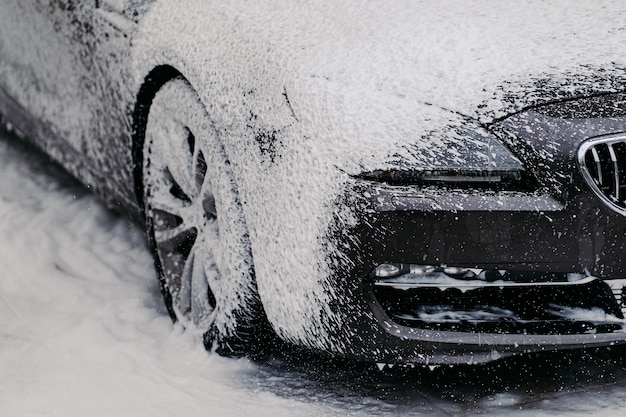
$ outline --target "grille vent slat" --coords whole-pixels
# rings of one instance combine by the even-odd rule
[[[592,139],[583,143],[579,149],[578,160],[584,178],[595,193],[615,211],[626,214],[626,135],[621,134]]]
[[[603,186],[603,178],[600,160],[597,149],[592,147],[591,152],[591,153],[593,157],[594,166],[596,174],[596,175],[595,179],[599,186]]]
[[[614,199],[615,203],[620,201],[620,169],[616,155],[615,150],[614,152],[613,144],[609,144],[608,147],[612,168],[613,191],[610,197]]]
[[[618,161],[619,171],[619,199],[625,201],[626,199],[626,163],[624,163],[626,160],[626,141],[613,144],[613,148],[615,152]],[[619,161],[623,161],[620,165]]]

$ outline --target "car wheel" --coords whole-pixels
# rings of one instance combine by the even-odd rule
[[[148,235],[165,303],[172,318],[182,323],[185,328],[204,333],[206,348],[214,348],[223,354],[237,355],[246,351],[263,326],[264,316],[256,288],[249,238],[230,163],[210,118],[194,90],[186,80],[180,76],[168,82],[157,92],[150,108],[146,126],[143,153],[143,178],[145,211]]]

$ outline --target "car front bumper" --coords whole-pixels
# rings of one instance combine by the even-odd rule
[[[621,296],[626,263],[621,253],[626,244],[626,218],[604,207],[589,195],[582,194],[566,205],[547,195],[513,193],[485,197],[463,193],[432,194],[383,185],[370,186],[364,192],[375,210],[355,228],[356,241],[361,242],[358,254],[350,257],[358,260],[345,282],[346,294],[337,298],[351,304],[337,307],[351,313],[345,317],[344,330],[339,333],[346,356],[386,363],[416,363],[433,364],[480,363],[515,354],[549,350],[604,346],[626,342],[626,324]],[[499,271],[532,278],[526,282],[498,281],[463,288],[468,281],[458,279],[458,285],[420,285],[419,276],[409,276],[402,282],[409,285],[378,285],[372,271],[379,265],[389,263],[443,266],[476,270]],[[489,310],[490,308],[511,310],[512,315],[475,319],[464,317],[455,322],[454,314]],[[446,306],[443,320],[423,318],[414,312],[425,306]],[[562,311],[575,311],[574,316],[547,314],[551,308]],[[555,276],[573,276],[577,280],[553,282]],[[595,313],[592,318],[585,316],[584,312]]]
[[[349,271],[337,271],[337,293],[334,309],[343,313],[343,326],[335,332],[344,356],[385,363],[453,364],[485,362],[516,354],[563,349],[599,347],[626,343],[626,309],[622,299],[626,275],[626,216],[610,208],[587,185],[576,162],[578,147],[589,138],[626,131],[624,115],[595,113],[594,119],[579,116],[590,113],[585,104],[575,103],[572,108],[521,113],[505,120],[493,128],[502,136],[508,134],[529,157],[540,185],[531,191],[515,191],[406,185],[401,186],[358,179],[349,193],[355,197],[354,206],[364,208],[359,224],[348,233],[353,243],[342,258],[353,260]],[[499,272],[503,279],[488,279],[467,289],[466,278],[458,279],[458,284],[437,285],[414,274],[403,275],[401,285],[383,285],[373,272],[379,265],[415,265],[421,268],[431,268]],[[624,97],[618,95],[605,100],[618,101]],[[619,106],[600,106],[614,110]]]

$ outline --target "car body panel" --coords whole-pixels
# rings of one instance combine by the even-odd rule
[[[183,74],[196,89],[218,133],[232,165],[250,236],[259,292],[273,329],[284,339],[313,349],[361,358],[393,359],[396,348],[388,348],[385,355],[372,354],[372,339],[385,338],[384,346],[405,340],[389,338],[363,292],[367,273],[378,263],[396,261],[392,246],[381,247],[401,224],[405,235],[394,243],[406,254],[417,242],[433,252],[414,252],[403,263],[423,255],[434,262],[466,262],[453,253],[469,257],[457,235],[461,233],[484,235],[484,228],[447,226],[436,232],[426,219],[442,220],[433,208],[444,201],[422,206],[396,189],[394,209],[385,214],[367,196],[373,195],[356,175],[402,165],[411,169],[427,168],[449,158],[450,150],[463,148],[469,131],[501,138],[526,165],[554,161],[557,173],[545,168],[539,188],[517,196],[531,201],[516,232],[522,237],[525,224],[536,223],[537,247],[520,259],[517,246],[497,259],[479,259],[473,263],[544,264],[619,276],[624,267],[615,258],[624,246],[617,232],[608,238],[608,252],[596,260],[597,249],[583,237],[601,233],[592,218],[607,211],[600,205],[577,220],[569,220],[570,210],[591,198],[572,158],[578,143],[589,136],[626,130],[622,115],[613,115],[598,122],[583,117],[579,122],[532,112],[541,105],[624,91],[626,60],[625,8],[610,1],[569,7],[566,1],[511,5],[493,1],[428,3],[338,2],[232,2],[220,4],[198,0],[94,1],[67,10],[72,1],[9,1],[5,20],[0,16],[0,86],[9,98],[44,126],[32,139],[114,206],[140,218],[141,184],[133,183],[137,149],[135,115],[138,94],[155,68],[167,66]],[[490,206],[508,198],[503,194],[491,202],[480,196],[446,212],[453,224],[484,212],[509,229],[512,210],[499,212]],[[400,357],[425,362],[409,350],[427,355],[438,345],[413,342]],[[494,252],[512,240],[504,231],[480,240]],[[560,134],[556,150],[534,139]],[[381,228],[370,222],[381,215],[393,220]],[[568,241],[560,255],[554,245],[560,235]],[[553,215],[562,217],[557,226],[550,226]],[[577,123],[590,128],[575,135]],[[557,127],[529,135],[526,129],[543,129]],[[45,27],[49,36],[41,35],[34,27]],[[424,245],[423,240],[438,241],[438,245]],[[584,266],[571,264],[577,255]],[[24,24],[10,21],[19,15]]]

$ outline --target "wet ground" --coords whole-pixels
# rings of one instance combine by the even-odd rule
[[[38,153],[0,132],[0,416],[184,416],[207,415],[242,416],[377,416],[388,415],[431,416],[518,415],[621,416],[626,402],[626,348],[529,356],[509,359],[482,366],[379,370],[375,365],[332,360],[296,350],[275,351],[262,361],[221,358],[205,352],[200,341],[171,323],[160,299],[150,257],[140,229],[104,208],[99,201]]]

